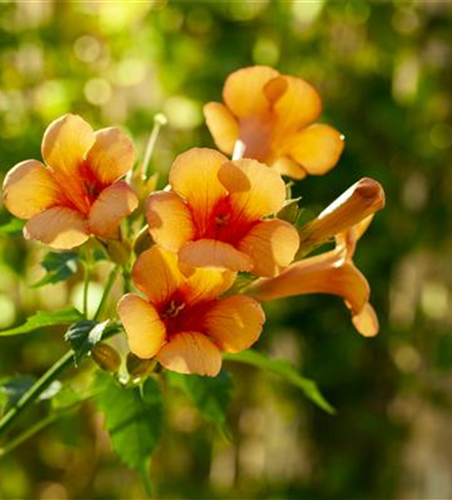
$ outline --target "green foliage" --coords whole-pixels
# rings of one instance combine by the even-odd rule
[[[224,368],[217,377],[206,377],[195,375],[183,375],[171,372],[166,373],[166,377],[170,385],[179,389],[189,398],[198,409],[204,417],[213,422],[226,436],[230,435],[226,419],[228,408],[230,403],[233,383],[229,374]]]
[[[260,352],[253,350],[248,350],[234,354],[225,354],[223,359],[247,364],[270,372],[279,376],[285,381],[302,390],[305,396],[322,409],[328,413],[334,414],[335,410],[326,400],[319,390],[315,382],[300,375],[292,364],[285,360],[274,360],[270,359]]]
[[[12,218],[10,221],[0,226],[0,236],[7,236],[5,235],[14,236],[20,236],[22,233],[23,228],[26,222],[15,218]]]
[[[40,264],[48,273],[40,280],[36,283],[32,285],[32,288],[37,288],[45,285],[59,282],[67,279],[77,272],[78,264],[77,266],[78,254],[74,252],[48,252]]]
[[[21,374],[7,379],[0,382],[0,402],[5,402],[5,410],[6,410],[15,405],[28,390],[33,386],[37,379],[30,375]],[[43,391],[37,399],[37,402],[51,399],[60,392],[62,385],[60,381],[54,380],[45,391]]]
[[[74,353],[75,364],[77,365],[88,355],[89,355],[92,349],[102,338],[109,321],[109,319],[101,323],[91,320],[82,320],[70,326],[65,335],[65,340],[69,342]]]
[[[141,386],[129,388],[121,385],[110,375],[104,372],[98,372],[94,385],[94,390],[100,394],[95,400],[98,409],[105,414],[105,426],[111,437],[113,448],[123,463],[137,471],[142,472],[157,444],[161,434],[163,404],[159,384],[152,378],[148,378]]]
[[[39,311],[34,315],[29,317],[23,325],[6,330],[0,332],[0,337],[5,336],[13,336],[27,333],[46,327],[52,326],[67,325],[83,319],[83,315],[76,309],[72,307],[67,307],[62,309],[54,311]]]

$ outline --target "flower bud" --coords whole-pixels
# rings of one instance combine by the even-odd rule
[[[132,353],[128,353],[126,360],[127,369],[130,375],[135,378],[140,378],[145,377],[151,373],[154,369],[156,365],[156,361],[153,359],[142,359],[138,357]]]
[[[102,370],[110,372],[115,372],[119,369],[121,362],[120,356],[116,350],[108,344],[101,342],[96,344],[93,348],[91,352],[91,357]]]
[[[131,245],[126,241],[114,240],[110,239],[105,242],[106,250],[109,256],[114,263],[122,265],[126,264],[129,262],[131,254]]]

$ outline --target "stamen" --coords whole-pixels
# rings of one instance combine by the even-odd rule
[[[172,300],[164,311],[162,315],[164,319],[174,318],[178,316],[178,315],[185,307],[186,306],[184,302],[180,302],[178,301]]]

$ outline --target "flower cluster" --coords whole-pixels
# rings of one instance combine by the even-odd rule
[[[293,179],[325,174],[337,163],[344,147],[343,135],[327,124],[315,123],[321,112],[321,99],[316,90],[302,79],[281,75],[271,67],[256,66],[235,71],[225,82],[223,96],[225,104],[210,102],[204,108],[207,125],[220,152],[212,149],[193,148],[177,157],[171,168],[167,188],[148,195],[144,205],[149,240],[148,249],[135,247],[132,280],[138,292],[124,295],[118,305],[118,312],[127,335],[131,352],[142,359],[154,358],[169,371],[215,376],[221,368],[222,352],[239,352],[252,346],[261,334],[265,318],[260,302],[305,293],[326,293],[340,296],[351,311],[353,324],[363,336],[372,336],[378,332],[378,318],[369,302],[370,289],[367,281],[352,261],[356,244],[367,228],[375,212],[384,207],[384,193],[378,182],[367,178],[360,180],[308,224],[300,227],[283,219],[284,208],[295,202],[287,198],[288,191],[283,175]],[[139,206],[140,185],[135,191],[123,177],[132,171],[135,160],[132,142],[117,127],[95,131],[78,115],[65,115],[52,123],[45,132],[42,144],[43,162],[28,160],[18,164],[6,176],[3,186],[3,203],[14,216],[27,220],[23,236],[60,250],[83,245],[91,236],[106,244],[113,241],[130,244],[135,237],[130,229],[125,236],[120,223]],[[335,242],[334,249],[312,256],[308,254],[327,242]],[[238,286],[240,274],[246,272],[245,286]]]

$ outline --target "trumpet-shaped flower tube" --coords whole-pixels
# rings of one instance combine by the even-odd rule
[[[131,142],[119,129],[112,127],[94,132],[90,125],[79,116],[67,114],[51,123],[44,135],[42,143],[42,154],[45,164],[35,160],[27,160],[18,164],[6,175],[3,185],[3,200],[6,207],[16,217],[27,220],[24,230],[25,238],[36,240],[58,249],[68,249],[82,244],[92,235],[107,238],[118,238],[118,223],[138,206],[138,201],[134,192],[126,182],[120,180],[131,168],[134,162],[134,150]]]
[[[132,279],[145,298],[132,293],[124,296],[119,303],[118,311],[126,331],[131,352],[142,359],[156,358],[166,369],[182,373],[216,376],[221,368],[221,352],[238,352],[248,348],[259,338],[265,318],[261,306],[254,299],[244,296],[231,296],[223,300],[217,298],[230,288],[235,278],[235,273],[211,269],[185,269],[182,274],[175,254],[158,246],[154,246],[139,256],[133,268]]]
[[[336,165],[344,146],[344,138],[338,131],[326,124],[314,123],[319,117],[322,107],[320,96],[312,86],[302,79],[279,74],[276,70],[266,66],[254,66],[235,71],[226,80],[223,91],[224,104],[212,102],[203,107],[207,125],[218,148],[226,154],[232,154],[236,141],[241,141],[244,146],[244,156],[258,160],[276,168],[282,173],[296,179],[301,179],[307,175],[323,175]]]
[[[147,203],[147,218],[150,233],[156,243],[169,250],[177,252],[181,262],[196,267],[216,267],[236,271],[249,271],[258,276],[275,276],[291,262],[299,246],[299,238],[296,229],[285,221],[263,218],[279,211],[283,205],[285,197],[285,186],[280,174],[256,161],[247,159],[231,161],[215,150],[194,148],[180,155],[173,164],[169,177],[171,191],[152,192]]]

